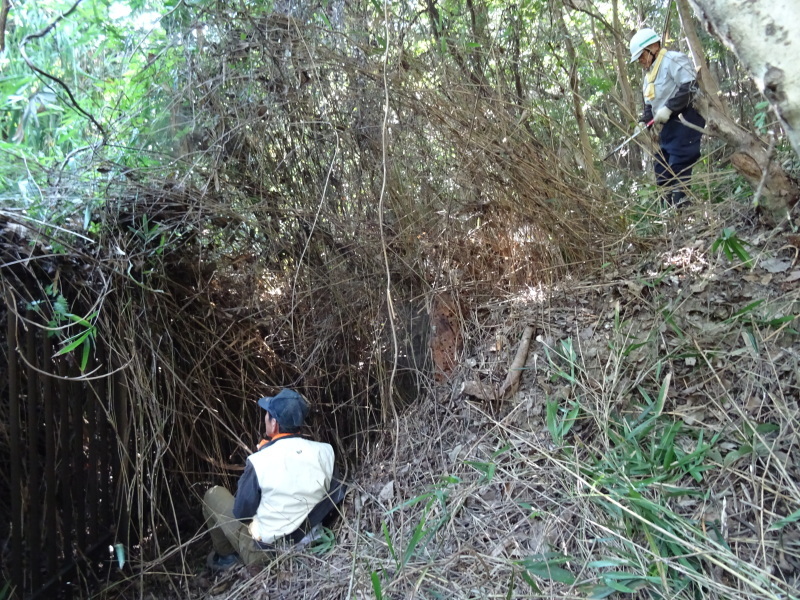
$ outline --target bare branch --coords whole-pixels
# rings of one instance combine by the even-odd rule
[[[100,123],[95,119],[93,115],[86,111],[81,107],[66,83],[59,78],[51,74],[44,71],[34,64],[26,54],[25,47],[30,40],[41,38],[45,36],[56,27],[58,23],[76,10],[82,0],[77,0],[69,10],[63,13],[48,26],[36,33],[27,35],[23,38],[19,45],[20,54],[30,68],[35,72],[59,84],[66,92],[75,109],[88,118],[100,132],[102,136],[104,145],[107,139],[107,133]]]

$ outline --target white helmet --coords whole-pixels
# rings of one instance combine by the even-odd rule
[[[653,29],[645,28],[639,31],[631,38],[630,43],[631,63],[636,61],[647,47],[656,42],[662,41],[660,37]]]

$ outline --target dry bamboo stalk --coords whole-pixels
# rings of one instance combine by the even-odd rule
[[[499,395],[502,399],[510,392],[512,393],[517,389],[523,368],[526,362],[530,343],[535,329],[530,325],[525,328],[515,357],[509,369],[505,380],[500,389]]]
[[[533,326],[526,326],[521,339],[517,352],[513,361],[510,366],[505,380],[498,390],[495,386],[489,385],[479,381],[467,381],[462,384],[460,392],[487,401],[504,399],[518,387],[522,371],[527,359],[527,355],[534,330]]]

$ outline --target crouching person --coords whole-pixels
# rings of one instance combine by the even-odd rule
[[[235,497],[225,487],[215,486],[205,494],[203,502],[204,515],[211,534],[213,549],[206,562],[213,571],[225,570],[241,562],[247,565],[257,565],[269,560],[271,550],[285,541],[297,543],[310,534],[312,528],[320,523],[343,497],[343,486],[334,479],[334,452],[329,444],[312,441],[297,435],[308,414],[308,405],[299,392],[284,388],[276,396],[258,399],[258,405],[265,410],[266,439],[259,444],[257,451],[247,458],[245,469],[239,480]]]

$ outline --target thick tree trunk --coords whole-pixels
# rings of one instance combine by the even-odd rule
[[[787,218],[790,209],[800,198],[800,189],[797,182],[789,176],[778,161],[773,160],[770,152],[758,137],[738,125],[729,117],[710,102],[707,107],[701,110],[706,115],[708,132],[726,141],[727,145],[735,150],[730,159],[735,170],[747,180],[754,190],[758,189],[763,178],[764,182],[759,202],[762,216],[767,224],[774,225]]]
[[[796,0],[691,0],[696,13],[704,24],[724,43],[733,51],[752,76],[760,90],[770,102],[779,118],[796,153],[800,156],[800,63],[797,58],[800,47],[800,11]]]
[[[727,116],[730,116],[729,107],[723,98],[718,80],[714,73],[710,70],[702,49],[702,45],[697,34],[688,0],[677,0],[679,18],[689,46],[693,61],[698,71],[698,81],[712,104]]]
[[[699,80],[704,92],[707,105],[699,107],[707,119],[707,132],[724,140],[734,151],[731,160],[733,167],[748,180],[755,191],[764,180],[760,201],[760,206],[765,222],[775,224],[787,217],[791,208],[800,198],[800,187],[772,157],[762,140],[754,133],[738,125],[731,116],[730,110],[720,93],[718,83],[708,68],[700,43],[686,9],[686,0],[678,0],[680,15],[694,61],[700,72]],[[713,13],[723,20],[741,21],[736,11],[751,10],[747,7],[763,4],[763,0],[690,0],[701,17],[721,39],[736,51],[725,34],[721,34],[716,21],[711,21],[707,15]],[[776,40],[770,56],[780,57],[787,65],[791,62],[787,58],[793,39],[786,39],[787,49],[778,48]],[[800,114],[800,86],[792,103],[783,102],[787,114]],[[749,35],[753,38],[739,47],[763,49],[764,41],[753,43],[754,39],[764,32],[753,29]],[[800,84],[800,67],[792,65],[792,69],[799,75],[795,78]],[[756,75],[747,62],[743,61],[752,74]],[[704,11],[700,5],[707,6],[712,10]],[[771,40],[775,37],[765,33],[767,40]],[[740,31],[738,35],[746,39],[747,35]],[[788,109],[790,105],[794,106],[794,113]],[[764,65],[769,66],[765,61],[768,55],[764,54]],[[763,89],[764,81],[757,83]],[[799,147],[792,141],[796,151]],[[793,20],[789,26],[796,26]],[[730,18],[723,16],[729,14]]]

